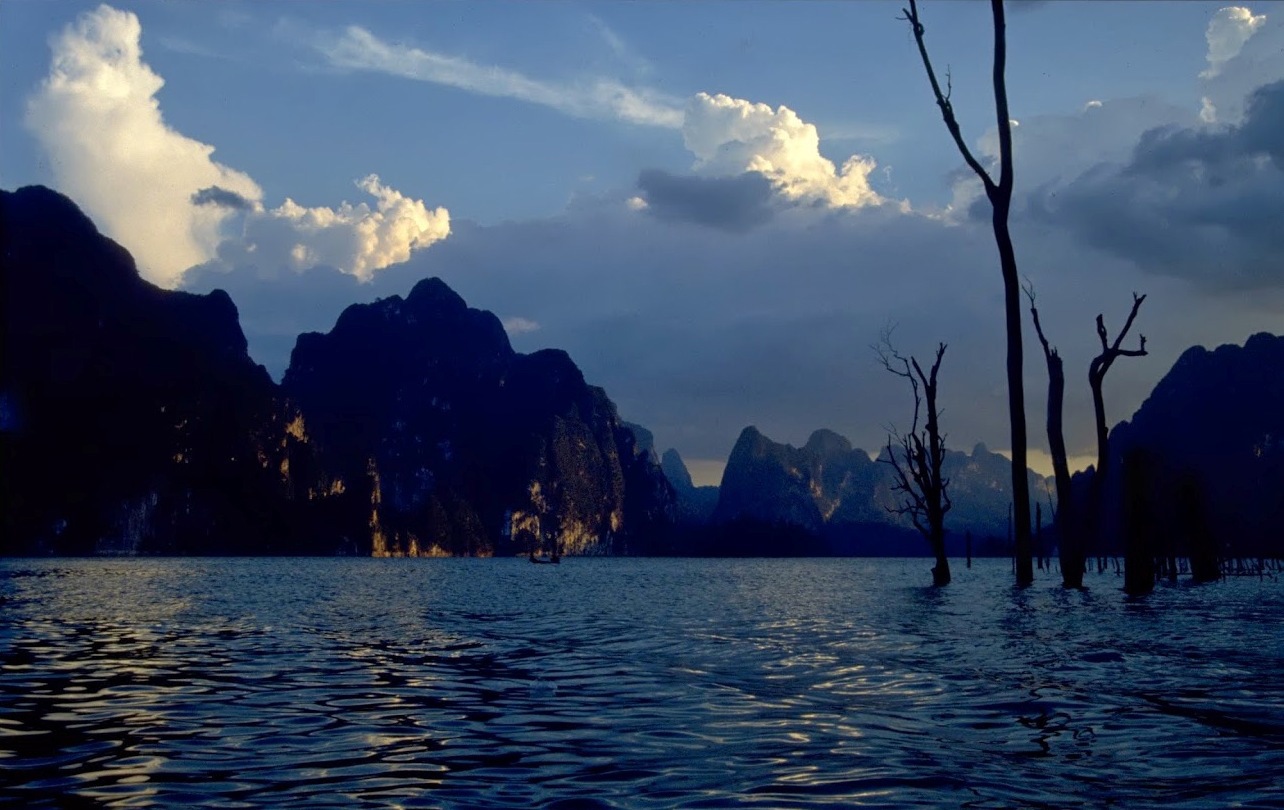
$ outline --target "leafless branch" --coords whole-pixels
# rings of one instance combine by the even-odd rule
[[[1092,390],[1098,449],[1097,474],[1093,480],[1094,502],[1099,503],[1104,486],[1109,448],[1104,401],[1103,386],[1105,376],[1116,359],[1121,356],[1135,357],[1146,356],[1145,337],[1140,335],[1139,348],[1135,350],[1126,350],[1119,348],[1131,328],[1146,296],[1134,292],[1132,307],[1123,327],[1111,345],[1102,314],[1096,317],[1096,329],[1103,350],[1091,361],[1089,369],[1089,383]]]
[[[1030,303],[1030,310],[1037,335],[1042,346],[1045,356],[1049,363],[1053,362],[1053,358],[1059,358],[1057,349],[1051,346],[1042,329],[1039,313],[1036,304],[1036,295],[1033,282],[1027,278],[1022,288]]]
[[[1123,356],[1130,357],[1147,356],[1145,335],[1139,335],[1139,348],[1134,350],[1120,349],[1121,344],[1133,325],[1139,310],[1147,295],[1134,293],[1132,307],[1123,327],[1111,345],[1102,313],[1097,315],[1096,322],[1096,329],[1102,348],[1101,354],[1093,360],[1090,369],[1090,377],[1104,377],[1109,368],[1118,357]]]
[[[947,346],[939,343],[932,365],[926,371],[914,356],[905,357],[896,350],[891,341],[892,327],[882,330],[879,344],[872,347],[886,370],[909,381],[914,401],[913,422],[910,430],[904,434],[889,426],[885,454],[878,460],[891,466],[893,473],[893,490],[902,496],[896,505],[886,507],[889,512],[909,516],[917,529],[930,540],[940,536],[943,517],[953,506],[948,494],[949,479],[941,475],[944,452],[944,437],[939,428],[939,411],[936,404],[939,371]],[[926,406],[926,422],[921,429],[918,423]]]
[[[951,102],[952,84],[947,70],[947,88],[942,91],[925,44],[925,29],[919,18],[916,0],[909,0],[909,7],[902,10],[902,19],[909,22],[937,104],[941,112],[943,120],[959,151],[967,164],[982,181],[988,197],[992,198],[998,186],[972,153],[964,139]],[[1001,38],[996,38],[996,81],[1002,82],[998,61],[1003,49],[998,44]],[[1010,146],[1010,125],[1005,120],[1007,142]],[[1006,118],[1006,101],[1004,101],[1002,118]],[[1001,143],[1004,136],[1004,128],[1000,127]]]

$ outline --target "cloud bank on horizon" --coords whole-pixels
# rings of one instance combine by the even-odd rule
[[[755,424],[774,437],[797,442],[817,427],[833,427],[869,449],[881,445],[883,427],[903,410],[902,392],[882,377],[866,348],[889,321],[922,352],[939,340],[952,344],[941,387],[959,442],[1006,446],[999,290],[985,201],[974,181],[960,172],[953,204],[942,211],[879,190],[876,158],[857,154],[837,162],[826,156],[819,130],[792,109],[702,90],[685,98],[607,77],[552,81],[409,44],[391,43],[358,25],[312,35],[309,46],[328,68],[419,82],[546,107],[570,117],[641,129],[679,139],[693,160],[686,169],[639,165],[634,186],[579,195],[561,211],[540,219],[487,224],[459,221],[369,174],[356,184],[373,201],[307,208],[289,199],[271,208],[253,177],[213,160],[214,148],[167,126],[156,95],[164,81],[143,60],[139,17],[104,6],[83,15],[54,39],[51,72],[29,102],[26,124],[52,159],[57,184],[135,255],[145,275],[161,285],[228,289],[238,304],[253,353],[279,374],[298,332],[329,329],[344,305],[406,291],[421,276],[440,275],[476,306],[497,312],[518,348],[564,347],[627,415],[695,459],[724,458],[741,426]],[[1014,136],[1019,191],[1012,218],[1022,272],[1037,282],[1046,325],[1070,369],[1084,368],[1093,351],[1092,318],[1126,305],[1134,288],[1151,293],[1142,318],[1153,356],[1111,377],[1112,418],[1125,418],[1176,356],[1190,344],[1244,339],[1244,329],[1279,325],[1284,299],[1284,113],[1284,26],[1278,17],[1231,6],[1209,19],[1197,107],[1150,97],[1102,98],[1065,113],[1023,116]],[[1066,413],[1090,414],[1085,386],[1071,386]],[[1072,452],[1092,445],[1086,420],[1068,426]],[[980,154],[995,157],[994,132],[971,133]],[[1032,410],[1039,408],[1040,370],[1027,363]]]

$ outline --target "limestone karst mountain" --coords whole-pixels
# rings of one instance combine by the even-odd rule
[[[0,193],[4,294],[4,338],[0,354],[0,486],[4,501],[0,546],[5,553],[177,553],[181,554],[334,553],[343,549],[340,535],[327,530],[333,485],[315,466],[301,415],[281,395],[265,370],[250,359],[233,303],[221,290],[205,295],[161,290],[141,279],[128,252],[103,236],[68,198],[40,186]]]
[[[361,480],[372,528],[369,552],[378,556],[519,553],[533,546],[566,554],[623,553],[636,550],[673,521],[673,495],[651,453],[639,451],[634,431],[621,421],[603,389],[588,385],[567,353],[549,349],[526,355],[514,352],[497,317],[470,307],[443,282],[435,278],[419,282],[405,298],[395,296],[346,308],[330,333],[300,335],[282,386],[307,415],[324,466],[350,482]]]
[[[892,489],[891,469],[831,430],[816,430],[804,446],[798,448],[773,441],[752,426],[745,428],[731,453],[722,482],[713,522],[751,521],[757,524],[794,526],[825,538],[827,553],[915,554],[925,551],[907,519],[890,511],[899,497]],[[979,549],[997,550],[1006,536],[1011,489],[1009,460],[979,444],[971,452],[947,451],[944,468],[954,505],[947,517],[948,539],[951,553],[961,553],[967,533],[975,535]],[[1031,490],[1035,497],[1048,497],[1040,477],[1031,475]]]
[[[717,505],[719,494],[719,486],[696,486],[685,463],[676,449],[670,448],[661,456],[661,467],[667,479],[674,489],[677,501],[677,521],[685,525],[700,525],[709,524]]]
[[[672,523],[675,498],[652,453],[638,452],[634,432],[622,423],[604,390],[589,385],[564,351],[515,354],[495,316],[470,308],[439,279],[421,281],[404,300],[397,296],[346,309],[330,333],[302,335],[282,387],[250,358],[231,298],[219,290],[205,296],[161,290],[140,279],[130,254],[98,232],[69,199],[47,189],[31,186],[2,196],[5,318],[0,373],[0,489],[4,498],[2,553],[54,554],[487,554],[556,545],[562,554],[643,552],[650,537]]]

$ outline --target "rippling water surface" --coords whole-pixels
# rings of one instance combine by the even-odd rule
[[[925,560],[688,560],[570,559],[560,566],[533,566],[521,560],[152,559],[144,560],[0,560],[0,803],[188,806],[641,807],[813,806],[1056,807],[1284,807],[1284,583],[1243,579],[1203,587],[1165,586],[1146,599],[1123,598],[1114,575],[1091,577],[1088,592],[1062,592],[1050,574],[1024,592],[1013,589],[1007,563],[988,561],[957,571],[954,585],[934,591]]]

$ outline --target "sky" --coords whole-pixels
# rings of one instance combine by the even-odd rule
[[[0,0],[0,187],[46,184],[68,195],[136,258],[143,276],[163,287],[232,294],[253,356],[279,380],[299,332],[328,330],[346,305],[407,293],[418,279],[439,275],[472,305],[499,315],[517,351],[560,347],[616,402],[622,417],[652,429],[659,449],[678,448],[699,483],[715,483],[741,428],[753,424],[774,440],[801,445],[815,428],[832,428],[873,453],[913,409],[908,389],[879,365],[871,346],[888,327],[900,351],[925,357],[946,342],[939,395],[949,447],[1008,449],[1002,289],[985,196],[944,129],[899,2],[345,2],[97,3]],[[1284,2],[1023,2],[1008,2],[1008,83],[1015,152],[1014,241],[1020,272],[1035,292],[1046,333],[1066,362],[1066,436],[1074,467],[1086,466],[1094,446],[1087,364],[1100,348],[1093,321],[1100,312],[1114,336],[1138,291],[1148,295],[1127,345],[1146,335],[1147,357],[1120,359],[1105,380],[1109,422],[1129,418],[1185,348],[1242,342],[1254,332],[1284,330]],[[919,9],[937,71],[948,73],[965,140],[988,167],[997,159],[989,4],[924,0]],[[1047,473],[1044,358],[1027,321],[1025,373],[1033,466]]]

